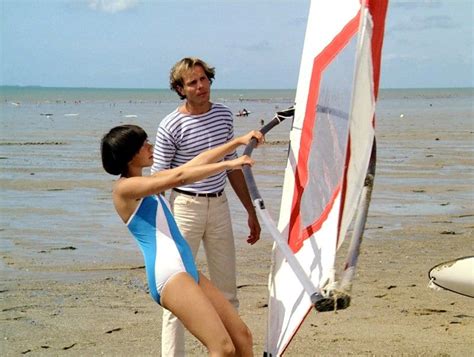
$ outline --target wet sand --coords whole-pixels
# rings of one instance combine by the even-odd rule
[[[378,164],[373,198],[353,290],[352,305],[346,310],[324,313],[310,313],[287,351],[287,356],[373,355],[378,356],[468,356],[474,348],[474,320],[473,299],[445,291],[435,291],[428,288],[428,269],[441,262],[473,254],[474,209],[473,198],[473,125],[465,120],[443,120],[445,113],[435,116],[410,117],[409,113],[403,118],[378,122]],[[36,355],[73,356],[105,355],[110,356],[143,356],[160,355],[161,309],[148,295],[142,259],[131,238],[118,222],[116,231],[111,231],[103,238],[103,227],[91,214],[90,221],[81,223],[93,238],[63,244],[48,242],[46,238],[55,228],[48,227],[32,232],[24,226],[24,236],[12,238],[8,229],[2,231],[4,250],[1,255],[1,316],[0,353],[4,356]],[[271,241],[265,231],[260,242],[252,247],[243,244],[244,237],[241,229],[237,228],[238,283],[241,315],[253,332],[256,356],[262,355],[266,327],[267,279],[270,262]],[[105,192],[95,200],[108,203],[110,177],[103,181],[83,182],[78,178],[77,185],[99,188]],[[262,195],[271,193],[271,209],[278,212],[278,176],[263,190]],[[186,348],[190,356],[206,355],[200,343],[188,335]],[[244,215],[240,207],[234,203],[234,226],[242,225]],[[8,185],[35,191],[27,181],[16,180]],[[46,180],[37,182],[37,189],[53,189]],[[273,145],[283,157],[286,144]],[[53,215],[61,212],[61,208],[48,207]],[[31,207],[31,212],[17,212],[26,215],[44,208]],[[198,263],[206,272],[204,260],[200,257]],[[230,202],[235,202],[235,196],[229,192]],[[38,240],[26,239],[30,235],[38,236]],[[91,249],[97,251],[92,259],[89,253]],[[384,115],[399,115],[388,111]],[[342,257],[346,243],[341,249]]]

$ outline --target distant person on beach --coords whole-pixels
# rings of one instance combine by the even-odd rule
[[[261,229],[241,169],[234,169],[217,173],[199,182],[182,184],[172,190],[170,197],[171,206],[179,228],[190,246],[195,258],[202,240],[204,246],[210,278],[215,285],[234,306],[238,308],[236,281],[236,263],[234,239],[228,203],[224,190],[227,178],[248,213],[248,224],[250,231],[247,241],[251,245],[259,241]],[[201,59],[186,57],[177,62],[170,71],[170,86],[184,102],[161,121],[157,131],[152,173],[181,166],[209,148],[214,148],[232,140],[234,133],[232,113],[228,107],[210,101],[211,87],[216,71]],[[184,352],[184,332],[177,319],[168,312],[164,310],[162,334],[162,356],[182,356]],[[223,159],[230,160],[237,158],[236,151],[231,151]]]
[[[151,296],[159,304],[174,314],[194,336],[206,346],[210,355],[221,356],[235,355],[252,356],[252,334],[239,316],[237,311],[218,289],[203,275],[196,268],[191,249],[179,231],[166,199],[160,193],[180,185],[186,185],[227,170],[240,169],[243,164],[253,165],[253,161],[248,156],[222,161],[223,157],[235,151],[238,146],[247,144],[254,136],[261,144],[264,138],[260,132],[254,131],[230,141],[213,149],[205,151],[186,163],[176,168],[160,171],[150,176],[142,176],[142,169],[153,165],[153,146],[147,141],[147,135],[143,129],[134,125],[122,125],[112,129],[102,138],[101,145],[102,163],[105,171],[113,175],[120,175],[113,188],[113,202],[118,214],[136,240],[144,256],[147,278]]]
[[[243,110],[239,110],[238,115],[239,116],[248,116],[249,114],[249,112],[244,108]]]

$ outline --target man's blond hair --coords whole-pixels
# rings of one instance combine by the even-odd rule
[[[210,66],[204,61],[198,58],[192,57],[185,57],[176,63],[172,68],[170,72],[170,88],[174,91],[179,95],[181,99],[185,99],[186,97],[180,93],[179,88],[183,88],[184,85],[183,80],[183,76],[188,70],[192,69],[196,66],[201,66],[210,82],[212,84],[215,74],[215,68]]]

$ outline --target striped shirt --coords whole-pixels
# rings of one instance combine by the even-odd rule
[[[154,162],[151,171],[152,173],[163,170],[177,167],[187,162],[199,154],[207,150],[214,148],[227,142],[233,138],[233,118],[232,113],[229,108],[221,104],[212,103],[211,108],[208,112],[198,115],[192,115],[180,113],[178,108],[164,118],[159,125],[157,132],[153,155]],[[218,192],[224,189],[226,182],[226,172],[221,172],[203,180],[187,185],[180,187],[188,192],[211,193]],[[236,151],[225,156],[224,160],[230,160],[237,157]]]

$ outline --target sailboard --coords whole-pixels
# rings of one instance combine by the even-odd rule
[[[430,282],[429,287],[437,290],[442,289],[460,294],[469,297],[474,298],[474,256],[467,256],[438,264],[429,270],[429,275]]]
[[[285,171],[279,220],[277,226],[266,209],[250,169],[244,166],[243,171],[255,206],[275,242],[272,252],[272,264],[269,280],[269,294],[267,332],[265,346],[265,356],[279,356],[283,354],[307,315],[315,306],[316,312],[349,307],[350,293],[371,196],[376,160],[375,133],[375,104],[377,99],[385,18],[388,0],[311,0],[294,107],[285,112],[278,113],[273,120],[262,129],[263,134],[293,113],[287,166]],[[336,254],[352,224],[352,236],[340,280],[336,280]],[[254,144],[250,143],[243,154],[251,154]]]

